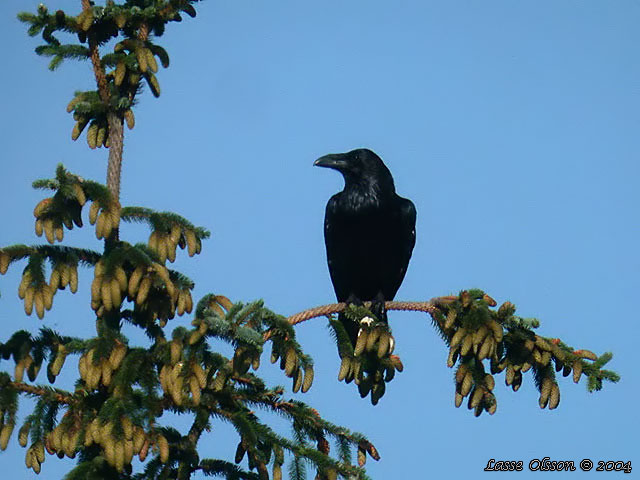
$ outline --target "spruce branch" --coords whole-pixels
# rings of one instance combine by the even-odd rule
[[[588,377],[587,388],[590,392],[600,390],[604,381],[617,382],[620,378],[617,373],[601,368],[613,357],[610,352],[598,356],[589,350],[572,348],[559,339],[539,336],[532,331],[541,324],[537,319],[517,317],[514,304],[506,302],[497,310],[490,309],[497,306],[496,301],[480,290],[472,289],[455,296],[436,297],[426,302],[385,302],[386,310],[422,311],[429,314],[438,332],[449,347],[448,366],[453,368],[457,363],[455,405],[460,406],[464,398],[469,396],[468,406],[478,416],[484,411],[495,414],[497,403],[493,390],[495,383],[493,375],[506,370],[505,383],[516,391],[520,388],[523,374],[532,369],[534,382],[540,393],[539,403],[541,408],[557,408],[561,395],[550,362],[566,376],[573,372],[573,381],[577,384],[583,374]],[[362,397],[371,392],[374,405],[384,392],[383,374],[387,383],[393,378],[394,370],[402,372],[402,364],[397,356],[391,354],[392,348],[385,354],[374,356],[369,352],[375,352],[382,336],[380,326],[361,324],[361,332],[354,350],[339,322],[332,321],[331,315],[342,312],[357,323],[371,315],[365,307],[355,307],[342,302],[311,308],[288,317],[286,321],[292,326],[317,317],[328,316],[342,361],[338,380],[355,381]],[[272,327],[263,334],[264,341],[270,340],[276,331]],[[483,361],[490,361],[491,373],[485,371]]]
[[[426,302],[394,301],[388,301],[384,303],[387,310],[418,311],[429,313],[435,309],[437,305],[452,301],[458,297],[447,296],[435,298]],[[287,321],[292,325],[296,325],[305,321],[322,316],[326,316],[342,312],[347,307],[347,303],[342,302],[311,308],[287,317]],[[271,335],[267,332],[265,340]],[[365,306],[371,304],[365,301]]]
[[[58,389],[54,389],[50,387],[35,386],[22,382],[10,381],[3,384],[1,388],[5,388],[24,393],[34,397],[39,397],[47,400],[48,401],[52,401],[63,404],[72,404],[76,401],[71,393]]]

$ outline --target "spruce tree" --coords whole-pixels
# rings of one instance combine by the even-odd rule
[[[196,16],[196,0],[131,0],[97,5],[89,0],[81,0],[80,12],[49,11],[42,3],[36,13],[21,13],[18,18],[28,25],[29,36],[41,35],[44,42],[35,53],[51,58],[49,68],[54,71],[65,59],[89,60],[95,80],[96,90],[76,92],[66,108],[75,121],[71,135],[75,141],[84,135],[90,149],[108,149],[107,185],[80,177],[58,165],[53,178],[34,181],[33,187],[51,192],[34,209],[36,235],[46,238],[47,244],[0,247],[0,274],[25,263],[18,292],[26,313],[43,319],[60,290],[78,291],[78,267],[92,269],[91,306],[95,320],[95,337],[82,339],[43,326],[39,332],[16,331],[0,344],[2,359],[13,363],[14,374],[0,373],[0,448],[6,448],[18,419],[18,400],[25,396],[34,397],[35,405],[18,430],[17,440],[26,450],[26,465],[38,474],[48,454],[78,459],[66,479],[169,478],[187,479],[198,473],[230,479],[280,479],[286,461],[290,478],[302,479],[310,467],[319,479],[366,478],[364,467],[367,457],[380,459],[375,446],[363,435],[331,423],[304,402],[287,399],[283,387],[271,387],[258,375],[264,349],[270,346],[270,357],[291,380],[292,392],[307,392],[314,379],[313,361],[296,341],[296,324],[318,317],[327,317],[342,361],[337,379],[355,383],[360,395],[377,404],[396,373],[404,370],[389,327],[380,321],[365,324],[354,348],[335,314],[342,311],[355,322],[374,315],[364,307],[330,304],[287,317],[270,311],[261,301],[233,303],[223,295],[211,293],[196,301],[192,298],[193,280],[168,267],[182,249],[192,257],[199,254],[210,232],[174,213],[121,204],[120,183],[125,122],[129,130],[135,127],[134,107],[144,89],[160,97],[159,69],[169,67],[169,55],[159,43],[168,23]],[[449,348],[447,365],[455,370],[455,405],[460,406],[464,400],[475,415],[496,413],[495,376],[504,372],[505,382],[517,392],[528,370],[539,392],[539,407],[555,409],[561,400],[556,371],[578,382],[584,374],[590,391],[601,389],[604,380],[618,381],[618,375],[602,368],[613,356],[572,348],[560,339],[537,335],[538,320],[518,317],[511,302],[500,306],[482,290],[472,289],[422,302],[387,302],[387,308],[426,312]],[[215,422],[229,422],[239,435],[235,459],[201,458],[199,443]],[[65,229],[83,228],[83,209],[103,246],[99,250],[63,245]],[[150,232],[147,242],[131,243],[120,237],[120,222],[144,223]],[[291,423],[292,438],[280,435],[256,412],[274,412]],[[64,367],[80,372],[73,391],[52,386]],[[182,413],[191,419],[191,427],[181,432],[161,419],[165,412]],[[151,346],[135,345],[121,330],[125,323],[141,330]],[[233,354],[226,356],[220,351],[220,341],[229,345]],[[136,472],[131,464],[135,455],[142,464]],[[44,366],[48,383],[37,376]],[[192,320],[189,327],[180,317]]]

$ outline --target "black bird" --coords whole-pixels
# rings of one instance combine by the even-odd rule
[[[338,170],[346,180],[344,189],[331,197],[326,206],[324,233],[329,271],[338,301],[361,305],[365,301],[373,301],[372,311],[381,321],[387,321],[384,303],[393,299],[403,280],[415,243],[416,208],[411,201],[397,195],[391,173],[378,156],[369,149],[357,149],[346,153],[325,155],[315,161],[314,165]],[[354,346],[359,332],[359,326],[340,314],[340,318]]]

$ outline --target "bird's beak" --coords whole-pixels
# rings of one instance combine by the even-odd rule
[[[335,169],[341,171],[347,167],[347,163],[346,159],[345,154],[329,154],[319,158],[314,162],[314,166],[318,166],[323,167]]]

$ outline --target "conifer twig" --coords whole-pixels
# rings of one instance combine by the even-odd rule
[[[70,394],[64,393],[58,390],[48,389],[31,385],[21,382],[12,382],[7,383],[7,387],[8,387],[14,390],[41,397],[52,396],[57,402],[62,403],[69,404],[73,403],[73,396]]]
[[[445,304],[456,300],[458,296],[445,296],[434,298],[426,302],[390,301],[385,302],[385,310],[420,311],[430,313],[440,304]],[[287,318],[288,322],[293,325],[315,318],[341,312],[346,308],[347,304],[343,302],[340,303],[330,304],[312,308],[295,314]],[[365,302],[366,307],[370,302]]]
[[[107,185],[114,199],[119,202],[121,170],[123,155],[123,119],[109,108],[107,111],[107,117],[109,141],[109,155],[107,171]],[[98,45],[93,35],[89,32],[87,36],[91,60],[100,98],[105,105],[109,107],[110,99],[110,95],[106,73],[101,61]],[[89,0],[81,0],[83,12],[91,8],[91,4]],[[117,230],[112,236],[117,240]]]

